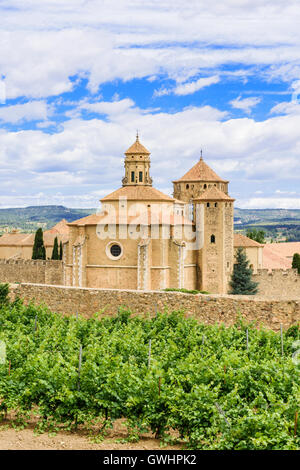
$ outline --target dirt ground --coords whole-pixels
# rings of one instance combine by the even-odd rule
[[[71,432],[62,430],[55,435],[46,432],[42,434],[36,434],[34,431],[35,425],[33,422],[28,424],[24,429],[15,429],[15,424],[14,420],[7,419],[0,423],[0,450],[132,450],[153,450],[166,449],[176,450],[183,449],[181,445],[166,446],[160,447],[160,441],[154,438],[152,434],[144,434],[138,442],[129,442],[121,443],[117,441],[127,438],[127,431],[122,420],[116,422],[113,429],[108,431],[103,441],[95,443],[87,430],[79,430],[75,432]]]

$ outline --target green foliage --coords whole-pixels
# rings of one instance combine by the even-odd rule
[[[265,243],[265,233],[263,230],[251,229],[253,230],[248,229],[246,235],[247,237],[257,242],[262,244]]]
[[[59,259],[62,260],[63,256],[63,248],[62,241],[60,241],[59,252]]]
[[[36,231],[35,238],[33,248],[32,259],[46,259],[46,251],[44,245],[43,236],[43,232],[41,228],[40,228]]]
[[[0,308],[8,304],[9,302],[9,284],[5,283],[7,284],[0,284]]]
[[[231,288],[230,294],[241,295],[253,295],[257,293],[257,289],[258,283],[252,281],[252,270],[249,266],[249,261],[246,256],[245,250],[241,247],[237,249],[236,258],[236,262],[234,265],[230,284]]]
[[[54,260],[58,260],[60,259],[59,255],[58,246],[58,241],[57,237],[55,237],[54,242],[53,248],[52,255],[51,259]]]
[[[86,426],[100,421],[103,433],[116,419],[125,418],[130,440],[138,440],[141,433],[150,431],[168,443],[170,430],[176,430],[189,449],[300,449],[300,432],[294,437],[294,416],[300,405],[300,380],[299,367],[292,361],[293,345],[300,335],[294,328],[292,336],[283,331],[284,357],[281,356],[280,334],[248,325],[240,321],[230,328],[200,324],[194,319],[185,317],[177,311],[167,314],[158,313],[156,318],[131,317],[130,312],[122,307],[116,317],[84,319],[53,314],[44,307],[26,306],[19,301],[3,307],[0,311],[0,339],[6,343],[7,363],[0,366],[0,411],[17,413],[20,419],[25,421],[30,413],[36,413],[39,430],[54,429],[63,424],[67,429],[82,423]],[[80,345],[82,348],[82,363],[79,380],[78,369]],[[148,368],[149,339],[151,339],[151,362]],[[249,345],[247,350],[246,341],[246,328],[248,329]]]
[[[185,293],[197,295],[195,294],[210,294],[206,291],[192,290],[190,290],[183,288],[165,288],[164,291],[170,292],[172,291]]]
[[[299,274],[300,274],[300,255],[299,253],[295,253],[293,256],[292,264],[292,268],[297,269]]]

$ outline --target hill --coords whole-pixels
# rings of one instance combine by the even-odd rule
[[[243,209],[235,208],[234,217],[234,221],[235,231],[244,233],[251,228],[258,228],[264,230],[269,238],[276,240],[300,241],[300,209]],[[0,234],[5,231],[9,231],[15,228],[19,229],[24,232],[34,232],[39,226],[45,230],[50,228],[63,218],[70,222],[95,212],[95,208],[85,209],[76,209],[70,208],[60,205],[48,205],[46,206],[31,206],[23,208],[16,208],[0,209]]]
[[[0,232],[9,231],[15,228],[19,229],[24,232],[34,232],[38,227],[42,227],[45,230],[50,228],[60,221],[62,219],[66,219],[69,223],[79,218],[89,215],[95,211],[95,209],[72,209],[59,205],[48,205],[46,206],[31,206],[23,208],[16,208],[0,209]]]
[[[243,209],[235,208],[234,219],[235,230],[239,232],[246,233],[247,230],[253,228],[264,230],[268,238],[279,241],[300,241],[300,209]]]

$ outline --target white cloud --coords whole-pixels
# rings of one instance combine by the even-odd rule
[[[252,198],[248,200],[240,200],[238,204],[238,208],[249,209],[267,209],[271,208],[290,209],[300,209],[300,198]]]
[[[168,77],[179,82],[187,81],[198,74],[218,73],[217,69],[224,65],[236,66],[236,64],[255,66],[258,74],[267,78],[279,78],[287,82],[299,79],[300,61],[300,40],[298,28],[300,13],[299,3],[293,0],[261,0],[237,2],[233,0],[209,4],[203,0],[192,0],[183,6],[180,0],[151,1],[143,2],[135,0],[95,0],[91,2],[76,0],[55,0],[32,1],[9,0],[1,2],[1,26],[0,39],[1,45],[0,70],[5,79],[7,99],[22,96],[40,98],[73,90],[74,84],[70,77],[80,76],[88,79],[89,88],[94,94],[102,83],[117,79],[126,80],[143,77]],[[201,84],[194,82],[178,88],[184,93]]]
[[[163,88],[154,92],[154,96],[160,96],[172,94],[184,96],[183,95],[193,94],[201,89],[216,83],[220,82],[220,78],[217,74],[212,76],[199,78],[197,81],[184,83],[177,86],[173,88],[168,88],[170,89]]]
[[[248,114],[250,114],[253,107],[254,107],[261,102],[261,98],[256,97],[252,97],[241,99],[241,96],[238,96],[237,98],[231,101],[230,100],[230,105],[235,108],[237,109],[241,109],[242,110]]]
[[[94,113],[112,115],[118,115],[127,111],[134,106],[133,100],[126,98],[126,99],[109,102],[100,101],[98,102],[88,102],[86,101],[78,105],[80,109],[85,109]]]
[[[14,124],[19,123],[26,121],[31,121],[46,120],[52,111],[45,101],[31,101],[26,103],[22,104],[11,105],[11,106],[0,107],[0,121]]]
[[[204,158],[217,173],[231,181],[230,194],[251,192],[255,181],[262,183],[267,187],[276,184],[274,189],[296,191],[299,184],[300,164],[300,115],[275,116],[264,121],[256,122],[248,117],[243,119],[228,119],[225,113],[211,107],[190,107],[172,114],[140,109],[130,100],[121,100],[111,103],[103,102],[100,111],[106,113],[105,119],[83,120],[80,115],[64,123],[60,132],[46,133],[41,130],[26,130],[15,132],[0,131],[0,192],[2,203],[16,205],[24,197],[29,204],[36,201],[34,195],[39,194],[42,187],[45,195],[44,201],[48,200],[57,203],[59,199],[58,192],[62,194],[60,201],[74,207],[78,205],[95,206],[96,192],[107,194],[113,189],[120,187],[124,169],[123,165],[124,151],[134,142],[136,129],[140,129],[140,140],[151,152],[151,171],[156,187],[172,190],[171,181],[178,178],[194,165],[203,149]],[[298,207],[298,197],[288,198],[286,194],[277,193],[275,198],[258,197],[250,200],[251,207],[273,204],[273,207]],[[239,195],[235,205],[247,204]],[[114,113],[114,107],[120,107],[119,112]]]
[[[281,102],[273,107],[270,112],[272,114],[300,114],[300,105],[299,103],[291,102]]]

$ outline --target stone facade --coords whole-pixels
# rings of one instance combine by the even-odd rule
[[[0,283],[14,283],[18,282],[20,283],[25,282],[40,283],[56,285],[63,285],[63,270],[62,261],[52,260],[6,260],[0,259]]]
[[[95,312],[101,312],[105,315],[112,315],[116,314],[120,306],[128,307],[135,315],[154,316],[157,311],[167,311],[180,310],[184,311],[186,316],[192,316],[205,324],[223,323],[228,326],[233,324],[241,314],[247,322],[257,321],[257,325],[262,325],[278,331],[281,323],[286,328],[294,324],[300,324],[300,300],[267,300],[257,299],[245,296],[194,295],[172,292],[132,290],[123,290],[80,288],[31,284],[11,285],[11,298],[22,297],[26,303],[34,301],[38,304],[47,304],[52,311],[68,315],[79,313],[89,319]]]
[[[296,269],[282,270],[275,270],[269,271],[266,269],[258,270],[257,273],[253,275],[253,280],[259,283],[259,287],[258,296],[261,296],[265,298],[300,298],[300,276]]]
[[[233,242],[233,199],[228,196],[228,181],[222,180],[202,159],[178,182],[174,182],[174,198],[164,194],[152,187],[152,180],[150,174],[150,153],[140,142],[137,135],[136,141],[125,153],[125,175],[122,181],[123,186],[101,200],[102,206],[100,212],[76,221],[69,224],[69,241],[65,247],[65,270],[64,277],[66,285],[77,287],[109,288],[157,290],[169,287],[178,288],[197,289],[222,294],[227,292],[234,261]],[[184,191],[177,191],[183,185]]]

